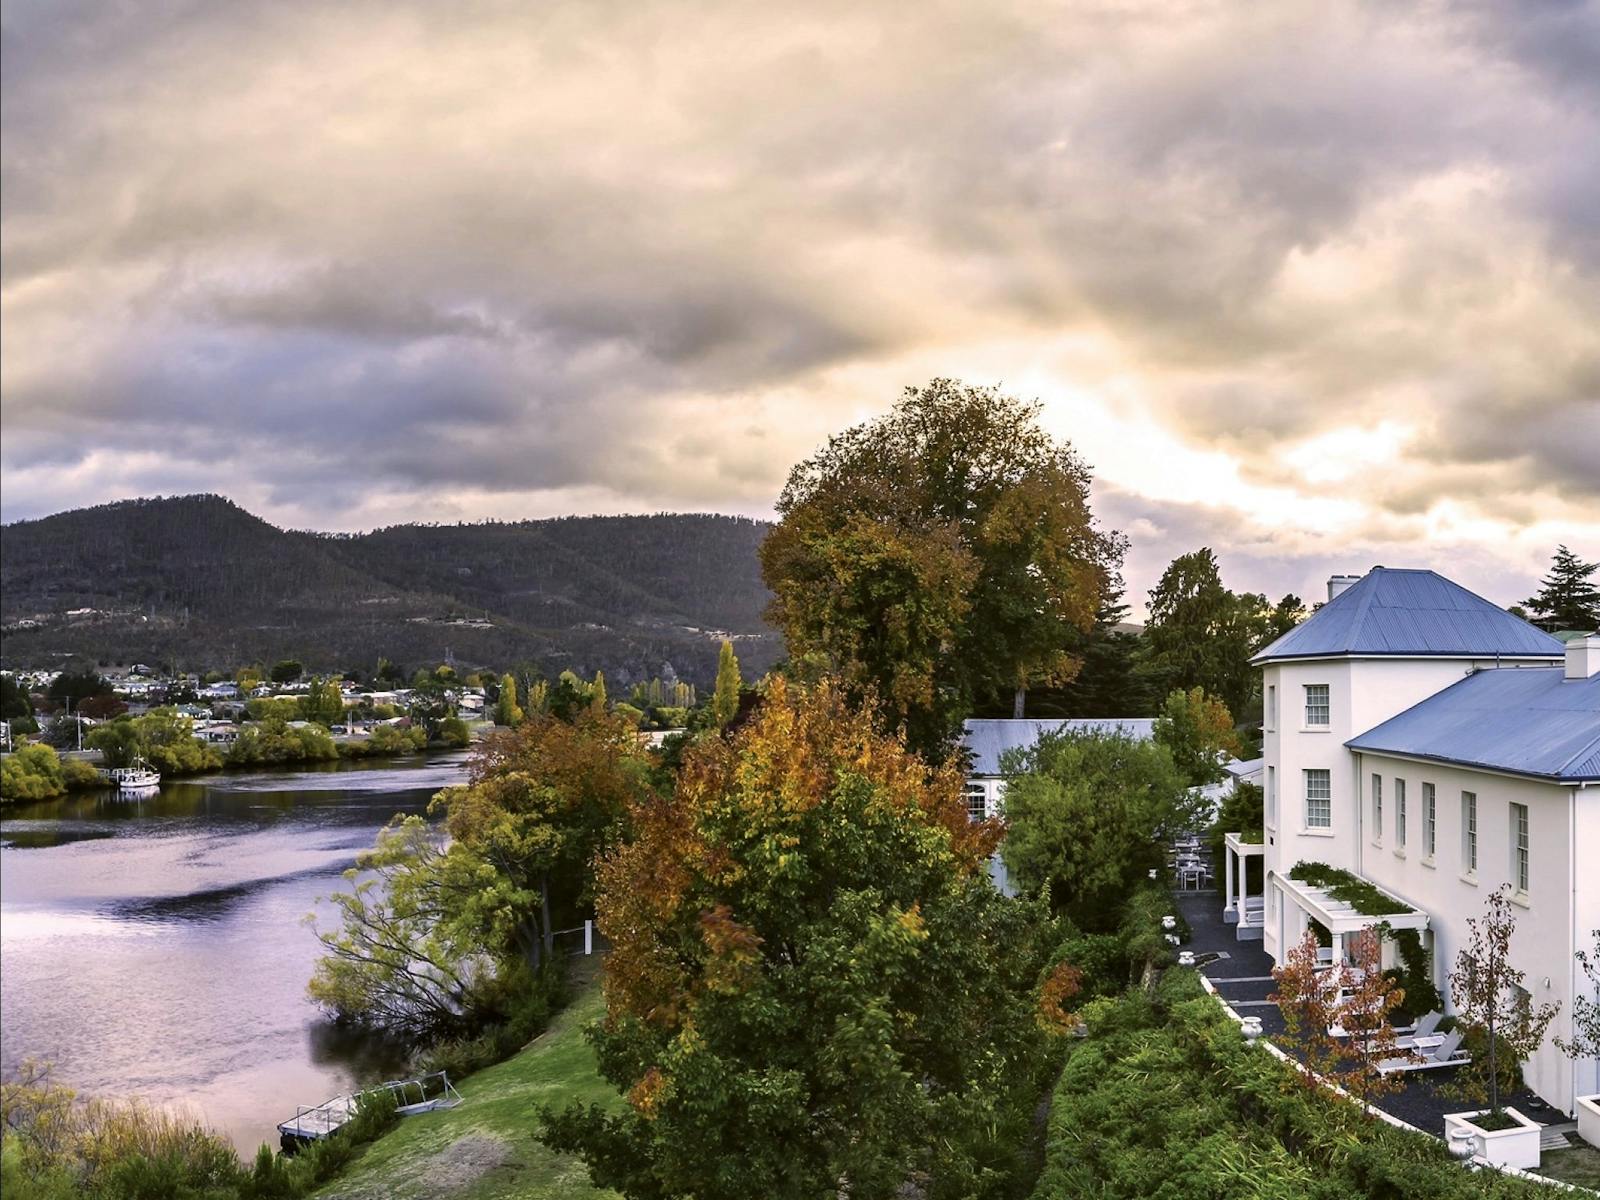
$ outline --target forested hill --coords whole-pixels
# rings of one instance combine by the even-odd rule
[[[72,656],[113,663],[151,661],[187,670],[226,669],[248,662],[295,657],[312,669],[373,669],[380,655],[412,668],[451,655],[460,665],[505,667],[528,661],[554,672],[568,667],[623,683],[672,670],[685,679],[709,682],[722,634],[733,634],[748,675],[780,657],[782,641],[760,619],[769,596],[761,582],[755,552],[768,526],[748,519],[710,515],[579,517],[512,523],[396,526],[357,536],[282,531],[220,496],[186,496],[121,502],[8,525],[0,531],[0,616],[6,628],[0,654],[7,666],[48,666]]]

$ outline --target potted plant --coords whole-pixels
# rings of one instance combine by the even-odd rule
[[[1533,1005],[1519,987],[1526,974],[1510,965],[1509,944],[1515,928],[1506,885],[1489,895],[1484,916],[1467,920],[1468,935],[1449,979],[1460,1022],[1485,1033],[1483,1059],[1463,1068],[1453,1091],[1488,1105],[1485,1109],[1445,1115],[1445,1139],[1460,1128],[1471,1132],[1476,1154],[1494,1165],[1536,1170],[1540,1163],[1540,1126],[1514,1109],[1501,1104],[1499,1053],[1506,1052],[1519,1062],[1536,1050],[1558,1010],[1558,1004]]]

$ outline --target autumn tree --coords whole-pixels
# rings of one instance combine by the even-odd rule
[[[516,678],[511,674],[504,674],[500,680],[495,712],[495,722],[497,726],[512,727],[520,724],[524,718],[524,713],[519,705]]]
[[[1018,887],[1029,894],[1046,889],[1053,907],[1089,930],[1103,930],[1114,926],[1121,904],[1148,872],[1164,864],[1159,835],[1165,829],[1193,826],[1198,818],[1185,781],[1165,747],[1121,734],[1064,730],[1044,734],[1026,751],[1012,753],[1002,765],[1009,778],[1004,803],[1007,832],[1000,855]]]
[[[760,548],[763,577],[775,595],[769,617],[785,634],[793,664],[837,672],[853,698],[874,694],[891,724],[904,723],[914,748],[940,753],[974,702],[1012,696],[1033,685],[1066,683],[1080,665],[1067,648],[1073,635],[1088,630],[1125,544],[1121,537],[1097,529],[1089,507],[1090,472],[1069,445],[1055,440],[1041,428],[1038,407],[989,389],[938,378],[922,388],[909,388],[890,414],[835,435],[821,451],[794,467],[776,505],[781,518]]]
[[[1242,751],[1242,745],[1227,707],[1222,701],[1197,687],[1186,690],[1176,690],[1168,696],[1154,725],[1153,739],[1169,751],[1177,768],[1193,786],[1218,782],[1225,777],[1224,763]]]
[[[534,967],[549,953],[556,914],[575,919],[593,902],[592,860],[612,847],[621,835],[627,810],[648,788],[648,764],[640,753],[633,727],[626,721],[589,710],[570,723],[537,713],[512,730],[495,732],[472,756],[467,787],[443,790],[432,802],[453,841],[488,867],[469,908],[478,913],[485,943],[501,954],[519,954]]]
[[[725,727],[738,713],[740,692],[742,684],[738,662],[731,641],[723,640],[719,655],[718,669],[711,706],[711,717],[718,728]]]
[[[1345,1056],[1343,1044],[1330,1031],[1339,1020],[1339,996],[1344,975],[1343,963],[1324,968],[1318,962],[1319,943],[1309,928],[1301,941],[1286,954],[1281,965],[1273,968],[1271,973],[1277,987],[1267,1000],[1277,1005],[1285,1025],[1285,1037],[1310,1073],[1301,1077],[1308,1087],[1317,1087],[1318,1079],[1336,1076]]]
[[[1311,1073],[1302,1077],[1309,1087],[1321,1081],[1344,1089],[1365,1105],[1404,1086],[1399,1076],[1379,1069],[1386,1063],[1410,1057],[1410,1052],[1400,1050],[1391,1016],[1404,1000],[1404,992],[1381,969],[1381,934],[1373,927],[1346,936],[1346,947],[1352,961],[1318,966],[1318,943],[1311,930],[1272,973],[1278,989],[1268,999],[1277,1004],[1285,1023],[1286,1035]]]
[[[1344,971],[1345,992],[1338,1011],[1339,1021],[1347,1036],[1344,1045],[1346,1063],[1336,1080],[1365,1105],[1403,1088],[1405,1080],[1398,1074],[1381,1071],[1382,1064],[1412,1056],[1400,1050],[1391,1016],[1405,1002],[1405,992],[1382,968],[1382,936],[1376,928],[1369,928],[1345,936],[1346,949],[1353,961]]]
[[[1590,579],[1600,567],[1600,563],[1586,563],[1562,544],[1553,557],[1550,571],[1542,581],[1539,592],[1524,603],[1530,611],[1529,619],[1545,629],[1594,631],[1600,628],[1600,588]]]
[[[1515,930],[1507,883],[1489,893],[1482,918],[1467,918],[1468,933],[1449,978],[1452,997],[1461,1025],[1483,1032],[1485,1043],[1483,1057],[1462,1068],[1452,1086],[1460,1095],[1488,1104],[1490,1113],[1500,1113],[1501,1068],[1512,1064],[1502,1062],[1499,1056],[1506,1053],[1518,1064],[1537,1050],[1559,1009],[1559,1001],[1535,1006],[1521,986],[1526,974],[1510,964],[1510,943]]]
[[[899,1196],[908,1185],[927,1197],[990,1196],[1017,1181],[1045,1056],[1036,995],[1045,958],[1029,906],[1000,895],[986,879],[985,864],[999,830],[968,821],[956,767],[930,768],[872,718],[847,708],[841,687],[828,681],[807,692],[779,679],[750,723],[729,739],[705,739],[689,750],[672,799],[646,795],[632,808],[633,837],[601,865],[600,926],[613,945],[605,967],[606,1018],[593,1035],[602,1073],[629,1101],[621,1114],[595,1106],[544,1113],[546,1142],[585,1158],[596,1183],[636,1200],[850,1197],[866,1200]],[[1071,990],[1062,979],[1049,992],[1061,1008]]]

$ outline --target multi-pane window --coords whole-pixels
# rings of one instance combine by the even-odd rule
[[[1330,722],[1330,690],[1328,684],[1304,684],[1305,698],[1305,726],[1328,726]]]
[[[1397,777],[1394,781],[1395,819],[1395,840],[1397,849],[1404,849],[1407,843],[1407,797],[1406,780]]]
[[[1304,771],[1305,782],[1306,828],[1331,828],[1331,783],[1329,769],[1308,769]]]
[[[987,818],[987,790],[986,785],[980,782],[969,782],[966,786],[965,793],[969,817],[974,821],[981,821]]]
[[[1463,791],[1461,795],[1462,823],[1462,854],[1464,870],[1470,873],[1476,872],[1478,855],[1477,798],[1475,793]]]
[[[1371,777],[1372,831],[1372,839],[1376,842],[1381,842],[1383,829],[1383,809],[1382,776],[1374,772]]]
[[[1269,765],[1266,768],[1266,822],[1269,828],[1277,828],[1277,788],[1275,766]]]
[[[1511,803],[1510,808],[1510,833],[1512,849],[1512,876],[1517,892],[1526,893],[1529,888],[1529,810],[1525,804]]]
[[[1436,850],[1437,817],[1435,785],[1425,781],[1422,786],[1424,809],[1424,855],[1430,859],[1434,857]]]

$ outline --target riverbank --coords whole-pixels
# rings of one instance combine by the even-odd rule
[[[225,1135],[247,1159],[263,1141],[277,1146],[276,1124],[295,1110],[403,1070],[404,1053],[330,1024],[305,992],[322,947],[304,919],[311,912],[325,928],[338,916],[322,898],[349,887],[342,875],[396,814],[424,815],[434,793],[465,780],[464,754],[373,762],[333,762],[218,773],[201,779],[164,782],[157,794],[124,799],[88,792],[0,809],[0,1068],[11,1069],[28,1056],[55,1063],[55,1080],[86,1095],[133,1095],[188,1111]]]
[[[591,981],[555,1019],[547,1030],[511,1058],[474,1074],[459,1084],[464,1103],[454,1109],[409,1117],[360,1152],[341,1177],[316,1194],[319,1200],[407,1200],[448,1194],[456,1200],[613,1200],[617,1193],[593,1187],[582,1161],[546,1149],[536,1138],[536,1108],[547,1103],[560,1108],[569,1102],[617,1107],[623,1103],[613,1088],[599,1076],[593,1049],[582,1031],[604,1013],[599,987]]]

